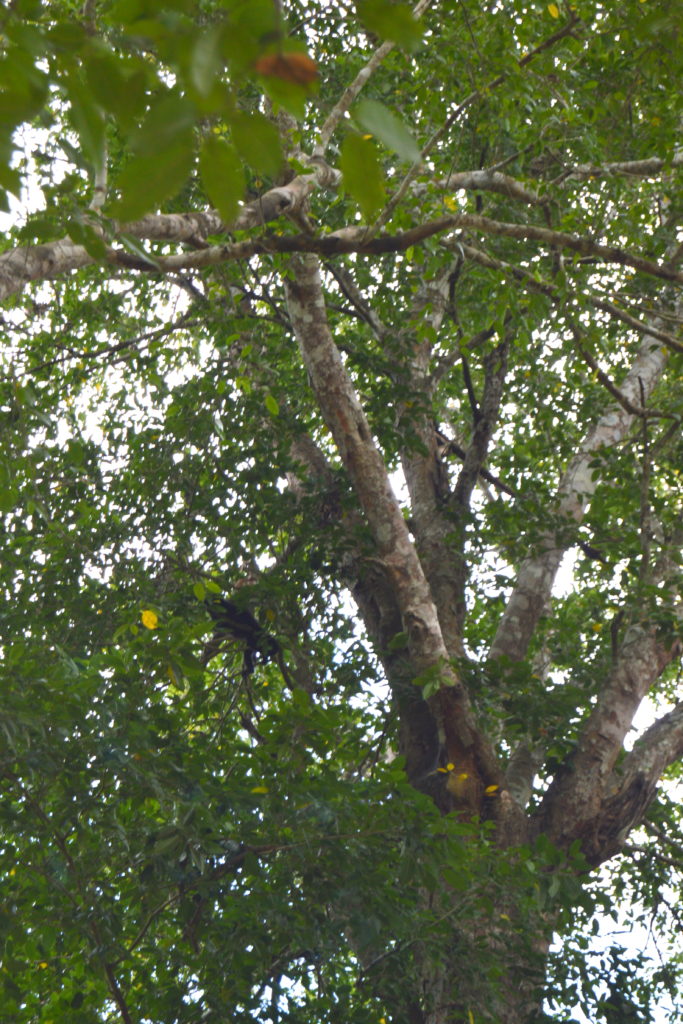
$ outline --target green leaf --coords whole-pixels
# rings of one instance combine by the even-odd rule
[[[236,214],[245,191],[244,173],[239,155],[233,146],[213,135],[207,135],[202,142],[199,159],[199,166],[203,184],[210,199],[226,223],[230,222]]]
[[[365,100],[359,103],[355,111],[356,118],[363,127],[374,135],[386,145],[404,159],[414,162],[418,162],[421,156],[419,148],[415,140],[403,122],[382,103],[374,100]]]
[[[133,220],[155,208],[168,198],[176,194],[186,182],[192,168],[194,141],[193,135],[194,109],[184,98],[173,93],[165,95],[152,106],[131,140],[134,154],[121,173],[116,183],[120,192],[120,198],[109,206],[110,214],[122,220]]]
[[[409,642],[408,634],[404,631],[400,632],[395,634],[390,641],[388,647],[392,651],[407,649]]]
[[[222,62],[220,47],[220,36],[213,27],[197,35],[192,51],[190,62],[190,79],[199,94],[205,97],[209,95],[221,70]]]
[[[107,253],[107,247],[102,237],[96,232],[92,226],[80,220],[74,220],[69,221],[67,227],[69,234],[73,241],[84,246],[86,250],[95,260],[100,261],[106,257]]]
[[[264,403],[269,413],[274,417],[278,416],[279,412],[279,406],[275,398],[271,394],[267,394],[264,399]]]
[[[138,66],[133,62],[108,52],[96,52],[88,55],[84,60],[84,71],[87,84],[93,96],[102,107],[117,118],[124,128],[137,121],[144,112],[147,74],[144,69]]]
[[[395,3],[390,0],[366,0],[358,5],[358,12],[365,27],[382,38],[394,41],[410,52],[415,50],[422,39],[423,31],[419,23],[415,18],[410,5],[403,3]]]
[[[174,147],[161,151],[158,155],[146,154],[132,158],[121,173],[117,182],[121,197],[109,205],[108,210],[111,215],[123,221],[134,220],[155,209],[165,200],[177,193],[187,180],[193,164],[193,155],[189,144],[186,139]]]
[[[383,206],[385,195],[384,178],[376,147],[372,139],[364,138],[359,135],[350,133],[344,140],[340,162],[345,188],[358,203],[366,219],[373,219]]]
[[[198,582],[193,585],[193,592],[198,601],[203,602],[206,596],[206,588],[202,583]]]
[[[185,145],[192,142],[192,135],[196,114],[194,107],[187,99],[175,92],[167,92],[151,104],[140,127],[131,135],[130,144],[136,154],[156,154],[161,150],[174,150],[181,143]]]
[[[158,264],[153,255],[147,252],[139,241],[135,237],[121,232],[118,237],[124,247],[125,248],[139,258],[142,262],[147,264],[151,267],[156,267]]]
[[[229,122],[234,143],[241,156],[255,171],[271,177],[277,174],[283,163],[283,158],[277,128],[263,115],[257,111],[250,114],[238,114]]]
[[[5,163],[0,163],[0,186],[16,196],[20,196],[21,186],[21,177],[17,168],[8,167]]]
[[[16,47],[9,47],[0,61],[0,126],[14,127],[39,113],[47,98],[49,83],[47,75],[36,67],[29,54]]]

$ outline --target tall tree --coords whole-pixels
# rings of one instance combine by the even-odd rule
[[[681,10],[674,4],[432,2],[191,0],[14,0],[0,13],[0,181],[6,204],[24,188],[31,210],[7,232],[0,263],[4,334],[1,352],[2,659],[0,848],[2,1021],[475,1024],[570,1020],[577,1004],[595,1021],[645,1020],[680,989],[675,890],[683,857],[680,810],[671,796],[683,754],[683,704],[677,697],[682,631],[681,151]],[[594,958],[588,935],[620,901],[662,936],[662,963],[602,943]]]

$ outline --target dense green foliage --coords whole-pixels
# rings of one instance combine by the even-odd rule
[[[256,0],[15,1],[0,13],[0,183],[12,212],[2,249],[30,253],[65,238],[87,253],[74,273],[58,262],[7,290],[0,350],[0,846],[0,1019],[7,1023],[359,1024],[505,1021],[507,973],[552,929],[560,943],[547,964],[546,1020],[573,1022],[579,1004],[594,1022],[650,1021],[655,1007],[682,1021],[677,887],[683,861],[676,740],[662,770],[668,783],[627,822],[638,830],[598,857],[585,834],[545,836],[542,797],[581,746],[587,721],[635,627],[647,629],[668,654],[648,685],[650,716],[677,705],[681,624],[681,441],[680,234],[681,13],[657,2],[551,4],[466,2],[427,5],[420,19],[390,0],[350,4]],[[351,598],[376,578],[378,609],[385,600],[377,541],[297,345],[286,282],[297,279],[289,254],[309,244],[320,256],[329,324],[426,566],[419,511],[400,470],[426,455],[424,423],[440,431],[438,461],[449,491],[442,569],[462,583],[462,650],[450,652],[482,729],[504,764],[521,742],[541,749],[524,842],[502,843],[496,832],[496,786],[475,817],[441,813],[425,788],[407,779],[395,687],[386,678],[409,641],[400,627],[382,648],[384,619],[374,636]],[[290,218],[182,239],[136,229],[138,217],[215,209],[229,223],[244,202],[313,175],[309,156],[326,118],[384,39],[394,42],[324,149],[325,161],[344,176],[334,187],[315,187]],[[541,551],[549,536],[573,557],[521,656],[488,657],[521,564]],[[595,491],[575,517],[560,503],[567,466],[611,407],[629,412],[634,421],[590,455]],[[245,671],[244,642],[216,634],[210,603],[221,595],[235,599],[278,641],[278,658],[255,650],[253,674]],[[591,938],[611,913],[641,920],[660,935],[661,962]],[[627,400],[618,390],[640,353],[648,324],[667,364]],[[340,254],[309,242],[362,223],[387,244]],[[456,981],[458,1007],[418,1006],[427,963]],[[450,178],[488,168],[506,175],[499,188]],[[440,686],[439,664],[410,684],[428,696]],[[237,259],[226,250],[256,237],[263,245]],[[402,232],[444,220],[444,227],[401,240]],[[489,416],[492,436],[480,444],[479,424]],[[325,466],[316,476],[307,444]]]

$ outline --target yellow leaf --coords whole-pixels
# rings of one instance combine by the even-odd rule
[[[499,917],[503,920],[510,921],[510,916],[504,913],[500,913]]]
[[[270,622],[275,621],[276,617],[276,612],[271,608],[267,608],[265,612],[265,618]]]
[[[257,794],[263,794],[268,793],[268,787],[262,785],[251,788],[251,792]]]
[[[458,209],[458,203],[454,197],[446,197],[443,202],[447,209],[454,211]]]
[[[498,784],[494,784],[487,787],[486,786],[485,793],[487,795],[491,795],[496,792],[499,788]]]
[[[547,9],[549,13],[552,17],[556,19],[560,17],[560,12],[558,6],[555,4],[549,4]]]
[[[475,1024],[474,1019],[472,1012],[468,1009],[468,1024]]]
[[[142,624],[147,628],[152,630],[158,627],[158,617],[156,613],[149,609],[142,610],[141,619]]]

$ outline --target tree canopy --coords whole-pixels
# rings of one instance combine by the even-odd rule
[[[511,1024],[681,1020],[680,875],[683,859],[680,805],[683,709],[679,696],[683,601],[681,209],[682,9],[650,1],[572,3],[282,0],[13,0],[0,11],[0,199],[8,216],[0,257],[0,588],[0,874],[0,1015],[7,1024],[247,1024]],[[657,942],[637,953],[602,935],[610,921],[641,921]]]

